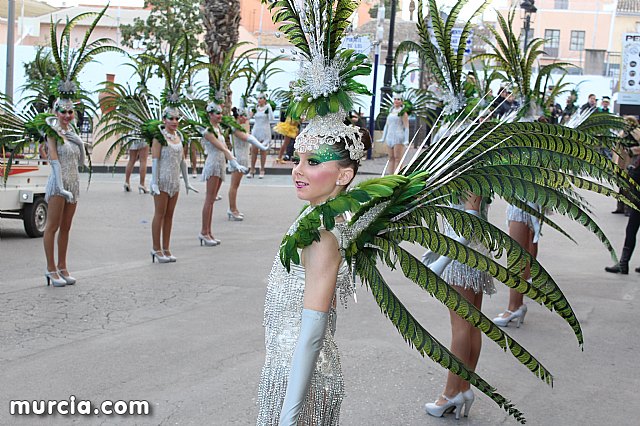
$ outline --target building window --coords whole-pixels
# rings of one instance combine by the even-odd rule
[[[552,29],[545,29],[545,35],[544,40],[545,38],[544,50],[547,56],[554,57],[558,57],[560,41],[560,30]]]
[[[584,50],[585,40],[585,31],[571,31],[570,48],[570,50],[575,51],[580,51]]]
[[[568,5],[569,1],[567,0],[555,0],[555,9],[568,9]]]

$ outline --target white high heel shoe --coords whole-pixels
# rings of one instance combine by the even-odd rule
[[[495,324],[501,327],[507,327],[511,321],[516,321],[516,327],[519,328],[524,321],[527,311],[527,307],[524,303],[515,311],[506,310],[505,313],[510,314],[507,316],[501,315],[497,317],[492,320]]]
[[[456,395],[453,399],[443,395],[441,396],[447,401],[442,405],[437,405],[437,401],[430,403],[425,404],[425,410],[427,414],[437,417],[442,417],[446,413],[454,411],[457,420],[459,419],[462,408],[465,403],[462,391]]]
[[[468,417],[471,407],[475,399],[475,397],[474,393],[472,389],[468,389],[467,391],[462,392],[462,395],[464,399],[464,414],[463,412],[464,417]]]
[[[227,212],[228,220],[231,221],[243,221],[244,217],[242,214],[237,214],[239,215],[234,214],[230,209]]]
[[[47,271],[46,270],[45,275],[48,287],[51,283],[54,287],[63,287],[67,285],[66,281],[62,278],[60,276],[56,271]],[[51,275],[58,275],[58,278],[56,278]]]
[[[154,263],[156,259],[159,263],[169,263],[170,259],[164,255],[163,251],[162,250],[158,250],[156,251],[152,249],[150,253],[152,257],[152,263]]]
[[[58,272],[58,276],[64,280],[67,286],[68,285],[73,285],[75,284],[77,280],[73,277],[69,275],[63,275],[62,272],[69,274],[67,270],[65,269],[59,269]]]
[[[177,260],[177,258],[171,254],[170,250],[163,250],[165,257],[169,259],[169,262],[176,262]]]
[[[216,246],[220,243],[218,241],[214,239],[210,239],[206,236],[202,234],[198,234],[198,238],[201,246],[203,245],[211,247]]]

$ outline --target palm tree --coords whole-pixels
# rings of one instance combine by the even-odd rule
[[[223,60],[225,53],[238,43],[239,37],[240,9],[240,0],[203,0],[201,8],[202,15],[205,28],[205,34],[204,38],[206,46],[206,50],[211,64],[220,64]]]

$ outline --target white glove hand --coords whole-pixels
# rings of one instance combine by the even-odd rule
[[[192,191],[196,193],[200,192],[192,186],[189,181],[189,179],[187,167],[186,163],[184,159],[183,158],[180,165],[183,181],[184,181],[187,195],[188,195],[189,191]]]
[[[151,181],[150,190],[151,195],[160,195],[160,192],[158,183],[159,163],[159,159],[157,158],[153,158],[152,161],[152,177]]]
[[[284,402],[280,413],[279,426],[295,426],[307,393],[319,354],[323,344],[323,340],[328,320],[328,313],[311,310],[305,308],[302,312],[302,320],[298,339],[292,359]]]
[[[232,158],[228,163],[228,170],[231,174],[235,171],[241,172],[242,174],[246,174],[250,171],[249,170],[248,168],[239,164],[235,158]]]
[[[266,145],[261,144],[253,135],[248,135],[247,142],[251,144],[261,150],[264,151],[268,150],[270,146],[269,142],[268,140]]]
[[[433,261],[433,256],[428,256],[426,252],[427,260],[431,260],[431,262],[428,266],[436,275],[441,276],[447,266],[451,263],[452,259],[448,257],[444,256],[440,256],[437,260]],[[462,236],[458,236],[454,239],[465,246],[469,244],[468,240]],[[479,212],[475,210],[465,210],[466,213],[472,214],[478,217],[480,216]]]

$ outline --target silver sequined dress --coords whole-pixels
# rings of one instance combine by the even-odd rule
[[[291,272],[287,272],[276,255],[268,281],[264,318],[266,353],[265,363],[262,372],[258,395],[259,411],[257,422],[258,426],[277,425],[286,392],[290,367],[300,330],[305,282],[305,271],[303,267],[292,264]],[[328,322],[322,348],[314,371],[308,393],[298,420],[298,425],[339,425],[340,404],[344,396],[344,386],[339,354],[334,338],[336,327],[336,311],[332,304],[329,314]],[[344,301],[347,295],[354,293],[347,266],[344,262],[338,271],[336,293],[340,293],[340,299]],[[333,233],[341,244],[343,224],[336,224]]]
[[[79,176],[78,167],[83,157],[80,150],[83,143],[79,136],[72,131],[60,133],[65,143],[57,143],[56,148],[58,159],[59,160],[63,186],[65,190],[70,191],[73,195],[73,199],[72,203],[77,203],[79,192]],[[45,200],[48,202],[51,196],[60,196],[61,194],[55,181],[53,174],[50,174],[45,192]]]
[[[482,272],[454,260],[447,266],[443,272],[442,277],[447,283],[464,288],[464,289],[471,288],[477,294],[482,292],[489,295],[496,293],[495,287],[492,276],[486,272]],[[491,257],[489,250],[477,240],[471,240],[468,247],[486,256]],[[458,237],[445,219],[444,224],[445,234],[452,238]],[[488,207],[485,203],[481,216],[486,220],[488,213]],[[460,210],[464,210],[464,205],[454,205],[453,207]]]
[[[202,172],[201,180],[206,181],[211,177],[217,177],[224,181],[225,173],[225,165],[226,165],[224,153],[218,149],[203,136],[201,142],[207,156]]]
[[[271,128],[270,124],[273,117],[273,113],[269,104],[267,104],[263,107],[259,106],[256,107],[256,111],[253,116],[254,120],[254,125],[251,133],[258,141],[262,142],[271,140]]]
[[[405,135],[403,121],[403,116],[398,115],[403,107],[398,108],[392,107],[389,112],[385,126],[386,128],[386,132],[385,143],[391,147],[398,144],[403,144],[405,140]]]
[[[158,186],[160,191],[168,193],[171,198],[180,191],[180,175],[181,174],[180,165],[183,158],[183,147],[181,143],[172,143],[168,142],[166,146],[162,146],[159,164]],[[179,133],[180,139],[183,137]]]
[[[248,160],[249,152],[249,143],[235,136],[235,132],[232,137],[233,143],[233,154],[240,165],[247,167],[249,166]]]

